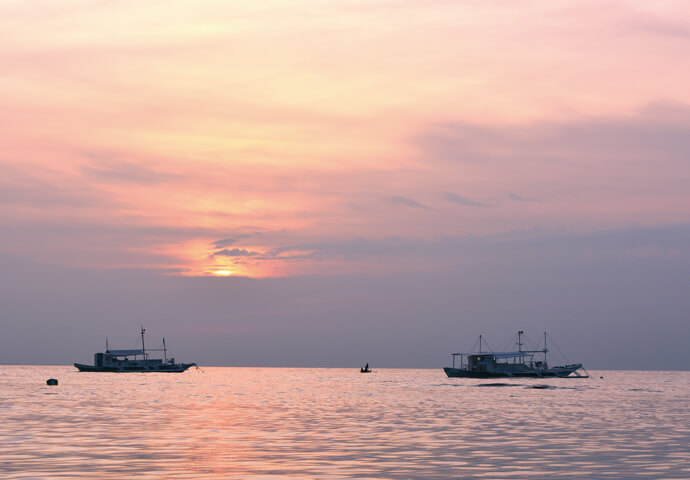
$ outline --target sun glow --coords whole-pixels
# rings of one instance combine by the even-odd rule
[[[219,276],[228,276],[232,275],[232,271],[231,270],[223,269],[221,270],[217,270],[213,272],[214,275]]]

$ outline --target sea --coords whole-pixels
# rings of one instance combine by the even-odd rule
[[[588,379],[514,379],[495,381],[447,378],[441,369],[375,369],[373,373],[361,374],[358,369],[316,368],[196,368],[183,373],[81,373],[67,366],[0,366],[0,479],[467,479],[690,479],[690,372],[638,371],[591,371]],[[57,378],[58,386],[45,385],[48,378]]]

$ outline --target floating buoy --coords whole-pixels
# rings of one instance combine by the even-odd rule
[[[58,385],[58,380],[53,378],[49,379],[46,382],[47,385]]]

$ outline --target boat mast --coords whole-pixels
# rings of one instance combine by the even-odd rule
[[[480,333],[479,340],[479,353],[481,353],[482,347],[482,336]]]
[[[518,352],[521,352],[521,347],[522,345],[521,340],[521,336],[524,332],[521,330],[519,331],[518,332]],[[520,357],[519,361],[522,363],[524,363],[524,358],[522,357]]]
[[[547,364],[547,355],[546,355],[548,351],[547,346],[547,334],[545,330],[544,335],[544,365],[546,368]]]
[[[166,346],[165,339],[163,336],[163,346],[165,363],[167,363],[167,351]]]
[[[146,356],[144,338],[145,330],[143,326],[141,326],[141,330],[142,346],[142,350],[144,359],[146,359]]]

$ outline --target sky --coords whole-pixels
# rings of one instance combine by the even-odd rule
[[[164,336],[178,358],[207,365],[350,367],[365,363],[383,367],[440,368],[450,361],[449,352],[470,349],[480,333],[498,350],[519,329],[537,339],[548,330],[568,357],[592,368],[690,369],[687,351],[690,340],[690,144],[690,7],[687,2],[599,1],[315,1],[4,1],[0,3],[0,323],[0,363],[68,364],[88,361],[109,336],[111,347],[134,348],[140,324],[156,339]]]

